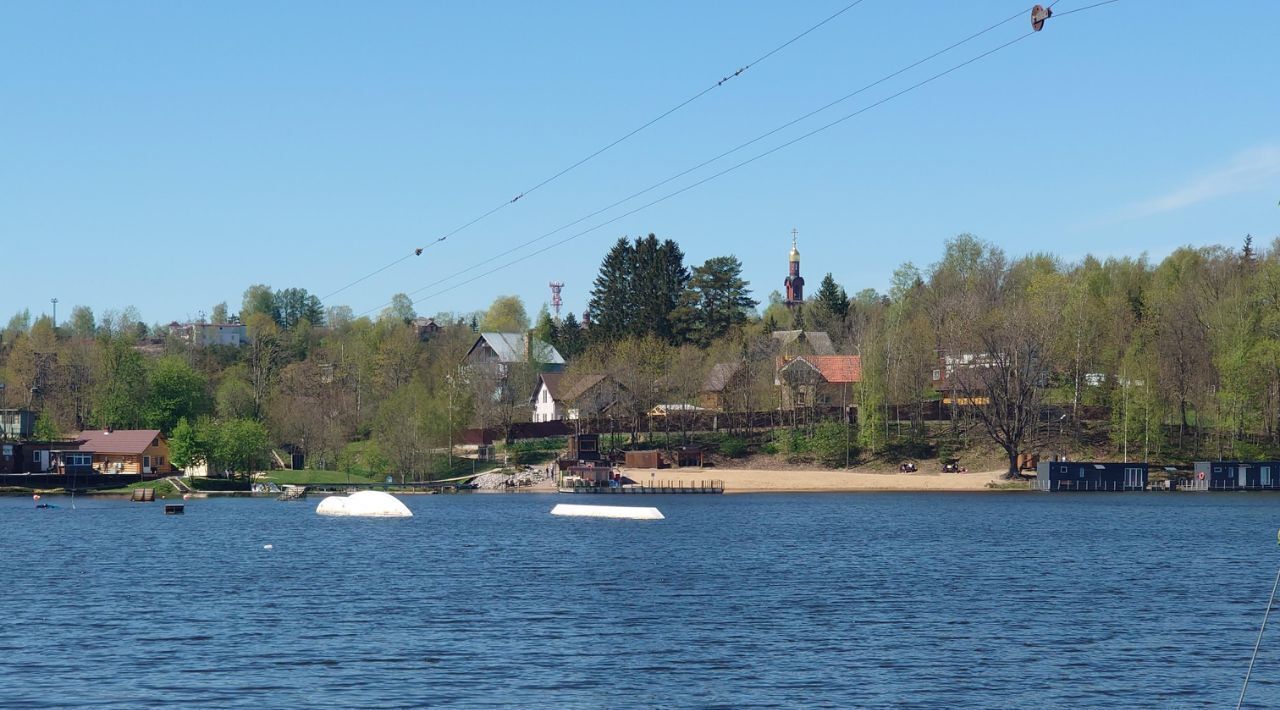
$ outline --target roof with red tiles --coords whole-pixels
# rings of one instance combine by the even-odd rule
[[[862,370],[860,357],[855,355],[813,355],[790,358],[780,358],[779,371],[783,371],[802,362],[817,370],[827,382],[835,384],[845,384],[862,382]]]

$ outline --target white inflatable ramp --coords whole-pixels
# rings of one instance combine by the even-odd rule
[[[659,520],[664,519],[663,514],[655,507],[608,506],[596,505],[556,504],[550,514],[561,516],[590,517],[645,520]]]
[[[361,517],[412,517],[412,512],[398,499],[387,493],[379,491],[360,491],[346,497],[338,496],[325,497],[317,507],[316,512],[321,515]]]

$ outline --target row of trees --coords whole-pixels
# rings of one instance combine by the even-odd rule
[[[1011,455],[1036,447],[1078,447],[1100,440],[1134,458],[1181,459],[1210,454],[1246,457],[1280,452],[1280,243],[1258,252],[1248,239],[1242,249],[1183,247],[1156,264],[1144,257],[1066,262],[1045,253],[1016,258],[968,234],[949,240],[939,260],[925,269],[906,263],[894,271],[887,294],[864,288],[851,296],[829,273],[803,307],[788,308],[772,293],[760,314],[734,256],[715,257],[689,270],[679,244],[653,236],[620,240],[607,252],[591,295],[591,325],[539,311],[532,330],[570,359],[569,377],[603,373],[629,394],[615,408],[635,427],[656,404],[697,403],[712,368],[729,377],[721,397],[721,426],[747,427],[752,412],[776,411],[782,402],[774,382],[777,347],[770,332],[794,328],[828,331],[839,352],[861,355],[862,381],[850,394],[858,412],[857,442],[868,452],[940,435],[930,424],[944,392],[951,399],[948,437],[982,436]],[[448,466],[448,444],[468,425],[504,426],[527,417],[537,364],[509,369],[502,380],[458,368],[478,330],[524,331],[531,322],[519,298],[502,295],[483,313],[436,315],[444,330],[424,343],[413,329],[413,303],[401,294],[376,318],[356,317],[343,305],[327,308],[303,289],[247,288],[238,315],[252,339],[244,348],[192,347],[163,329],[147,328],[132,308],[95,318],[83,305],[55,329],[49,319],[18,312],[0,335],[4,405],[39,410],[44,431],[67,433],[95,426],[156,427],[175,434],[182,419],[199,434],[195,457],[217,458],[218,427],[245,420],[262,424],[271,442],[295,444],[319,467],[382,466],[409,476],[436,474]],[[1046,439],[1049,419],[1066,438]],[[212,320],[235,318],[219,303]]]

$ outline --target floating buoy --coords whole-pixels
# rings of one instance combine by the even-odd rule
[[[551,511],[551,515],[581,517],[593,517],[623,519],[652,520],[664,519],[663,514],[655,507],[638,507],[562,504],[557,504]]]
[[[34,501],[39,501],[42,497],[38,494],[33,494],[33,496],[32,497]]]
[[[273,549],[273,545],[271,544],[264,544],[263,549],[269,550]]]
[[[185,501],[190,499],[191,495],[188,493],[184,494],[183,493],[182,499]]]

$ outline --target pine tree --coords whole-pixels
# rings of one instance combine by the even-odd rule
[[[758,303],[749,296],[748,282],[741,278],[742,263],[734,256],[720,256],[708,260],[701,266],[695,267],[675,316],[684,328],[686,337],[701,346],[706,347],[714,340],[723,336],[733,327],[743,325],[747,320],[747,315]]]

